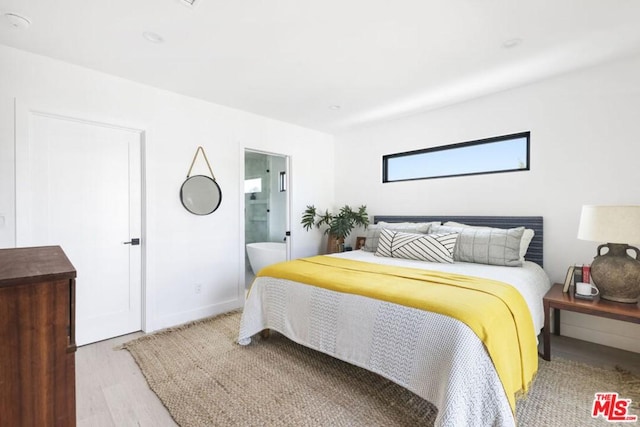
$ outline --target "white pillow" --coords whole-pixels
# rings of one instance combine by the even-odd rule
[[[525,229],[520,242],[519,254],[521,263],[525,261],[525,256],[527,252],[529,246],[535,234],[534,230],[525,228]],[[445,226],[467,228],[491,228],[493,227],[476,226],[472,226],[452,221],[448,221],[443,224]]]
[[[413,223],[415,222],[388,223],[390,222],[379,221],[376,225],[380,225],[384,228],[391,230],[401,230],[407,228],[414,228],[420,230],[419,232],[426,234],[431,227],[435,225],[441,225],[440,221]]]
[[[377,256],[397,258],[444,263],[453,263],[453,252],[458,235],[458,233],[437,234],[421,234],[407,233],[385,229],[381,229],[379,241],[375,255]]]
[[[522,262],[524,262],[526,253],[527,253],[529,245],[534,237],[535,233],[534,230],[525,228],[520,245],[520,258]]]

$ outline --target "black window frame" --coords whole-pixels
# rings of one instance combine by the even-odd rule
[[[529,171],[531,166],[530,157],[530,131],[526,131],[517,133],[458,143],[398,153],[383,155],[382,160],[382,183],[388,183],[432,179],[466,176],[492,174],[514,172]],[[415,155],[421,155],[426,153],[450,150],[472,146],[480,145],[521,138],[526,138],[526,164],[524,168],[519,168],[499,170],[492,170],[480,172],[475,172],[423,177],[407,178],[391,180],[388,179],[388,160],[391,159]]]

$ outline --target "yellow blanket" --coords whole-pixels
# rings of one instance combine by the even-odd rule
[[[493,280],[448,273],[382,265],[325,256],[316,256],[272,265],[261,270],[258,275],[286,279],[340,292],[360,295],[441,314],[460,320],[471,328],[483,342],[492,360],[512,408],[515,414],[516,394],[526,392],[537,370],[538,365],[536,336],[528,306],[518,291],[510,285]]]

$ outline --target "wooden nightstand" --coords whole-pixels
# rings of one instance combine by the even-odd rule
[[[551,314],[550,310],[554,309],[554,335],[560,335],[560,310],[565,310],[607,318],[636,323],[640,324],[640,307],[636,304],[619,303],[605,300],[595,297],[594,300],[586,300],[575,298],[569,293],[562,293],[563,284],[554,284],[544,297],[543,302],[545,316],[543,333],[544,349],[543,358],[548,361],[550,360],[550,318]]]

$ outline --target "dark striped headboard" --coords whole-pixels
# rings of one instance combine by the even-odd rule
[[[440,221],[443,223],[447,221],[452,221],[475,226],[483,226],[507,229],[523,226],[530,229],[534,230],[535,235],[528,249],[525,259],[534,262],[543,267],[543,218],[540,216],[395,216],[375,215],[373,222],[376,223],[381,221],[386,222],[425,222]]]

